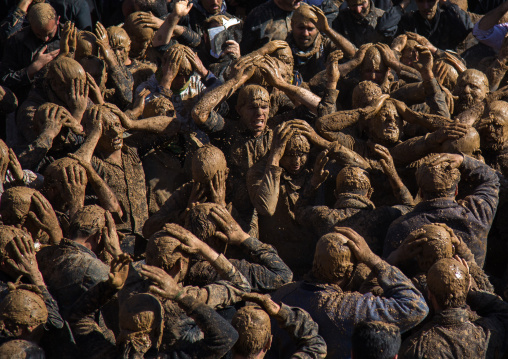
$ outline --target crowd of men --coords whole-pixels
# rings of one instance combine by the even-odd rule
[[[488,0],[0,0],[0,50],[0,358],[220,358],[245,359],[264,358],[508,358],[508,224],[508,204],[508,1]]]

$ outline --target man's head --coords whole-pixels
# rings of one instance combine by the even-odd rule
[[[97,145],[97,149],[105,154],[109,154],[122,149],[123,145],[123,134],[125,131],[118,116],[109,108],[101,105],[95,105],[85,111],[82,122],[86,133],[89,134],[93,126],[94,116],[94,109],[99,108],[102,114],[101,120],[102,122],[102,134]]]
[[[73,84],[73,80],[80,80],[86,82],[86,74],[82,66],[76,61],[68,57],[59,57],[47,64],[48,70],[46,74],[46,80],[52,90],[58,99],[64,103],[67,107],[71,107],[74,103],[71,93],[71,89]]]
[[[373,142],[389,147],[395,145],[399,140],[401,136],[401,132],[403,121],[399,115],[395,106],[392,101],[385,101],[384,105],[381,108],[369,121],[368,127],[369,137]]]
[[[401,338],[400,329],[395,325],[378,321],[374,321],[370,322],[362,322],[355,325],[352,336],[352,359],[393,359],[397,357],[401,342]]]
[[[21,340],[17,339],[15,340],[11,340],[7,342],[0,346],[0,358],[23,359],[45,359],[46,357],[43,349],[36,344],[30,341],[26,340]]]
[[[432,164],[439,155],[435,154],[426,157],[416,171],[416,180],[420,190],[420,194],[424,200],[445,197],[455,197],[457,186],[460,180],[460,171],[456,168],[451,167],[450,163],[446,162],[446,161],[436,165]]]
[[[34,129],[39,135],[43,132],[45,128],[52,126],[57,126],[62,123],[61,129],[57,136],[53,140],[52,149],[56,151],[63,149],[67,145],[74,141],[74,137],[71,132],[78,134],[82,134],[83,129],[81,125],[70,113],[64,106],[60,106],[51,102],[46,102],[37,108],[33,119]],[[60,116],[51,116],[52,113],[60,113]]]
[[[378,98],[382,95],[382,91],[378,84],[371,81],[362,81],[354,88],[352,96],[352,102],[353,108],[362,108],[366,107],[374,100]]]
[[[101,91],[106,91],[107,73],[107,67],[105,61],[96,56],[88,56],[78,60],[83,69],[93,77],[95,82],[99,87]]]
[[[367,16],[369,14],[370,10],[370,1],[368,0],[347,0],[347,4],[349,9],[355,18],[363,18]]]
[[[16,289],[9,292],[0,304],[0,327],[3,335],[12,338],[30,340],[36,342],[40,340],[44,332],[43,327],[47,320],[48,316],[48,312],[41,295],[25,289]]]
[[[96,44],[97,39],[95,35],[91,32],[82,30],[78,32],[77,37],[76,49],[74,58],[77,62],[86,57],[93,56],[97,57],[99,54],[99,49],[97,43]]]
[[[139,355],[144,354],[153,347],[158,349],[161,343],[162,337],[164,312],[161,304],[158,299],[151,295],[146,293],[132,295],[120,304],[119,321],[120,332],[117,338],[117,345],[122,348],[130,347]]]
[[[102,231],[106,224],[105,210],[101,207],[96,205],[88,205],[78,210],[72,218],[69,227],[69,236],[71,240],[76,240],[87,243],[93,252],[97,254],[101,252],[103,245],[101,241],[102,237]]]
[[[305,50],[312,46],[319,32],[314,23],[317,19],[315,14],[311,11],[311,7],[305,3],[302,3],[300,7],[296,10],[293,13],[291,21],[292,35],[293,39],[300,50]]]
[[[143,12],[134,12],[126,17],[124,25],[125,30],[132,41],[129,56],[132,58],[142,58],[145,56],[147,48],[148,48],[152,40],[154,33],[154,29],[149,27],[145,27],[142,22],[137,22],[136,20]]]
[[[39,3],[32,5],[28,13],[28,20],[30,24],[31,29],[37,38],[44,42],[47,42],[54,38],[57,32],[59,23],[59,18],[54,8],[50,4],[46,3]]]
[[[427,285],[430,299],[436,311],[452,308],[457,308],[461,307],[465,304],[467,295],[469,291],[470,281],[470,276],[467,268],[458,261],[452,258],[446,258],[438,261],[430,268],[427,274]]]
[[[414,64],[418,62],[419,58],[419,53],[417,49],[416,48],[417,45],[419,45],[416,41],[409,39],[408,39],[404,48],[402,49],[401,54],[400,62],[408,66],[413,67]]]
[[[194,72],[194,69],[185,52],[186,48],[189,49],[184,45],[176,44],[172,46],[164,53],[162,61],[162,67],[166,69],[167,68],[172,65],[172,61],[174,60],[175,53],[180,53],[182,56],[182,60],[181,60],[177,75],[174,78],[171,84],[171,89],[176,90],[180,90],[187,84],[191,77]]]
[[[275,4],[281,9],[289,12],[296,10],[301,5],[302,1],[303,0],[274,0]]]
[[[335,233],[330,233],[321,237],[317,243],[313,261],[312,274],[319,281],[334,284],[342,284],[350,278],[356,264],[356,260],[350,249],[347,245],[347,238],[341,234]]]
[[[239,334],[239,338],[232,350],[234,355],[238,355],[246,358],[261,357],[269,350],[272,342],[270,317],[264,310],[256,306],[245,306],[238,310],[233,317],[231,324]]]
[[[481,121],[478,127],[481,138],[481,148],[487,151],[496,153],[503,150],[508,142],[508,103],[504,101],[494,101],[488,105],[485,111],[486,116]]]
[[[265,130],[269,115],[270,107],[270,96],[267,90],[263,87],[256,85],[248,85],[240,89],[238,97],[236,109],[240,117],[241,122],[251,133],[255,137],[260,136]]]
[[[13,227],[15,226],[0,225],[0,272],[4,273],[14,280],[19,276],[19,272],[8,263],[11,261],[17,262],[16,253],[15,255],[12,245],[16,243],[12,241],[17,237],[21,238],[23,237],[28,238],[28,242],[32,242],[31,235],[27,232],[19,228]]]
[[[193,180],[202,184],[208,184],[215,176],[219,172],[225,172],[227,177],[228,170],[226,159],[222,151],[216,147],[211,145],[206,145],[196,150],[192,159],[192,176]]]
[[[166,231],[159,231],[152,235],[148,241],[146,249],[146,264],[149,265],[158,267],[164,270],[178,281],[183,281],[188,271],[189,263],[189,254],[181,249],[181,242],[175,238],[171,237]]]
[[[346,166],[339,172],[336,178],[336,186],[335,193],[336,197],[342,194],[354,194],[369,198],[373,191],[368,174],[366,171],[358,167]]]
[[[131,47],[131,40],[129,36],[123,28],[116,26],[107,27],[107,31],[110,45],[116,56],[119,62],[124,63],[122,64],[127,65],[129,58],[128,58]]]
[[[222,253],[225,251],[225,245],[224,241],[216,237],[217,227],[215,222],[211,214],[211,209],[218,206],[216,203],[201,203],[194,206],[187,214],[185,222],[185,228],[191,232],[217,252]]]
[[[481,153],[480,148],[480,136],[477,130],[473,127],[469,127],[465,135],[457,139],[449,139],[442,143],[440,147],[438,152],[443,153],[461,153],[470,156],[474,157],[478,157]]]
[[[199,2],[207,13],[213,15],[215,15],[221,12],[221,8],[222,6],[223,0],[199,0]]]
[[[363,61],[360,68],[361,74],[361,79],[364,81],[371,81],[379,85],[382,83],[386,75],[388,68],[382,59],[381,54],[378,48],[374,46],[370,46],[367,50]]]
[[[300,134],[294,134],[288,141],[285,149],[284,154],[280,160],[280,166],[291,175],[296,175],[304,169],[307,162],[309,151],[310,153],[310,144],[307,138]]]
[[[468,69],[459,75],[456,85],[452,94],[458,97],[455,107],[455,113],[459,113],[470,108],[475,104],[484,100],[489,91],[489,84],[488,79],[483,72],[473,69]]]
[[[439,1],[437,0],[416,0],[416,4],[418,9],[418,13],[425,19],[430,21],[431,20],[435,17],[438,7]]]
[[[444,66],[446,72],[443,81],[442,85],[448,89],[448,90],[453,91],[458,81],[459,73],[453,63],[448,62],[444,59],[439,59],[434,62],[433,69],[434,73],[437,73],[439,66]]]
[[[163,96],[154,97],[146,103],[144,108],[142,118],[148,118],[158,116],[166,116],[171,117],[175,116],[175,111],[174,106],[171,100]]]
[[[452,243],[452,239],[455,236],[451,228],[444,224],[438,223],[421,226],[422,227],[412,232],[409,236],[410,238],[427,239],[421,246],[421,251],[416,258],[419,267],[421,271],[426,272],[430,269],[431,266],[439,260],[445,258],[451,258],[455,253],[455,249]]]

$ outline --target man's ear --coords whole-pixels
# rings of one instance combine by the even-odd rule
[[[182,258],[178,259],[171,269],[170,268],[167,272],[171,277],[175,278],[181,271],[183,267]]]
[[[271,347],[273,339],[273,335],[271,335],[269,339],[265,345],[263,349],[263,352],[268,352],[268,351]]]

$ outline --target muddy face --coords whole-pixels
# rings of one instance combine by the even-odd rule
[[[418,9],[418,11],[422,17],[430,21],[431,20],[435,17],[437,11],[438,5],[438,1],[436,0],[416,0],[416,4]]]
[[[426,238],[427,240],[422,246],[422,252],[417,257],[418,265],[423,272],[427,272],[434,263],[443,258],[450,258],[454,255],[454,251],[451,239],[452,239],[450,232],[452,230],[444,228],[445,226],[431,224],[433,225],[424,225],[422,228],[417,230],[419,234],[417,238]]]
[[[239,338],[234,347],[233,348],[233,353],[247,357],[252,357],[252,355],[260,353],[269,343],[271,336],[271,327],[270,318],[265,311],[258,307],[250,306],[246,306],[239,309],[232,318],[231,324],[239,334]]]
[[[131,41],[127,33],[122,27],[112,26],[107,29],[107,31],[110,45],[116,56],[118,61],[126,65],[131,64],[128,56],[130,51],[131,45]]]
[[[220,12],[223,0],[200,0],[200,3],[207,13],[214,15],[218,14]]]
[[[471,107],[476,103],[484,100],[489,90],[488,81],[485,74],[477,70],[468,69],[459,76],[453,94],[459,97],[456,104],[457,111],[455,112],[459,113]]]
[[[427,283],[429,291],[434,295],[440,307],[443,309],[460,307],[464,305],[468,291],[470,278],[467,270],[462,264],[455,260],[450,258],[446,258],[438,261],[431,267],[427,275]]]
[[[308,158],[308,154],[310,150],[310,145],[306,137],[299,135],[294,135],[288,142],[283,156],[280,160],[280,166],[292,175],[296,175],[302,171],[305,167]]]
[[[371,139],[377,143],[390,146],[398,142],[400,137],[400,129],[402,126],[402,121],[395,107],[391,102],[387,101],[376,115],[371,119],[369,133]]]
[[[401,53],[401,57],[400,59],[401,63],[402,63],[408,66],[412,67],[414,63],[418,62],[419,56],[419,54],[415,47],[417,44],[417,42],[413,40],[407,40],[406,46],[404,48]]]
[[[255,137],[261,136],[266,126],[268,120],[270,107],[270,101],[268,91],[262,87],[255,85],[248,85],[241,89],[238,97],[237,112],[239,113],[241,122],[251,133]]]
[[[385,76],[388,69],[382,60],[381,54],[377,48],[372,45],[366,52],[365,57],[361,65],[361,75],[363,81],[371,81],[379,85],[383,82]]]
[[[491,152],[498,152],[504,149],[508,140],[508,103],[501,101],[496,101],[491,103],[487,111],[487,117],[481,120],[480,126],[481,145],[484,150]]]
[[[123,134],[125,130],[122,126],[120,120],[117,115],[116,115],[111,112],[104,109],[103,116],[103,126],[102,135],[98,142],[98,148],[102,151],[106,153],[111,153],[120,150],[123,146]]]
[[[317,244],[313,262],[312,273],[316,279],[329,283],[334,283],[349,278],[354,268],[356,261],[349,248],[346,244],[348,240],[343,235],[336,233],[332,233],[324,235],[320,238]]]
[[[56,34],[58,28],[59,22],[59,17],[57,17],[54,8],[50,4],[44,3],[38,3],[31,7],[28,13],[28,18],[32,31],[38,39],[45,43],[53,39]]]

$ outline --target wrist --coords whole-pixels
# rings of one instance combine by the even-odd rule
[[[375,267],[378,264],[382,262],[382,259],[378,256],[372,253],[364,262],[365,264],[371,268]]]
[[[268,161],[268,165],[275,166],[275,167],[279,167],[280,161],[281,156],[278,154],[274,154],[272,153],[269,158]]]
[[[426,69],[425,69],[421,71],[420,72],[423,81],[431,81],[434,77],[432,70]]]

